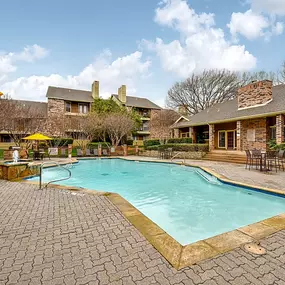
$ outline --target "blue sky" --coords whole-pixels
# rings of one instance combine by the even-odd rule
[[[285,45],[284,27],[285,15],[285,1],[281,0],[161,0],[81,0],[58,1],[18,0],[1,1],[0,50],[0,90],[10,94],[14,98],[41,101],[45,100],[45,93],[48,85],[60,86],[74,88],[90,89],[93,80],[100,80],[101,96],[106,97],[115,92],[121,84],[127,84],[129,95],[149,98],[162,106],[168,90],[175,81],[182,80],[194,72],[200,72],[206,68],[227,68],[234,71],[257,70],[271,70],[276,71],[285,59],[284,49]]]

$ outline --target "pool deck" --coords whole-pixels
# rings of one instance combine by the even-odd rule
[[[268,251],[263,255],[250,254],[241,247],[178,271],[171,266],[165,259],[140,233],[122,214],[116,206],[104,195],[75,192],[62,189],[49,188],[45,190],[37,190],[38,186],[25,183],[14,183],[0,180],[0,284],[91,284],[206,284],[285,284],[285,230],[279,231],[266,238],[260,240],[260,245]]]

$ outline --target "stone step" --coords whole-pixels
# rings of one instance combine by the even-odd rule
[[[246,157],[244,153],[240,152],[235,153],[234,151],[228,151],[230,152],[224,151],[211,151],[213,152],[209,152],[203,159],[205,160],[214,161],[229,162],[234,163],[245,164],[246,160]]]

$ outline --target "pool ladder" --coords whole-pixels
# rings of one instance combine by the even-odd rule
[[[180,154],[182,154],[182,152],[180,152],[176,153],[172,158],[171,156],[171,160],[172,162],[174,158],[175,158]],[[186,161],[185,154],[185,152],[184,155],[183,161],[181,161],[184,165]]]
[[[68,176],[60,179],[57,179],[49,181],[44,187],[47,188],[49,184],[56,182],[67,180],[71,178],[71,171],[67,168],[58,163],[59,162],[53,161],[45,161],[47,162],[43,162],[40,166],[40,171],[39,178],[40,176],[39,183],[39,190],[43,189],[43,183],[42,178],[43,166],[47,164],[54,164],[63,169],[67,171],[68,172]]]

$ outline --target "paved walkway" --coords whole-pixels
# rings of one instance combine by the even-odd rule
[[[91,284],[185,284],[285,284],[285,231],[281,231],[262,241],[261,245],[267,249],[267,253],[261,256],[249,254],[240,248],[194,266],[176,272],[167,262],[121,214],[113,204],[104,196],[77,193],[57,189],[39,190],[33,185],[7,182],[0,180],[0,284],[64,284],[68,285]]]
[[[231,163],[210,161],[202,160],[190,160],[186,159],[186,163],[193,165],[199,166],[203,166],[213,170],[218,173],[223,175],[229,179],[244,183],[262,187],[277,189],[285,191],[285,174],[282,170],[277,172],[271,171],[268,173],[261,172],[252,168],[250,171],[246,169],[244,165]],[[135,159],[148,160],[152,160],[157,161],[157,158],[129,156],[128,159],[137,160]],[[182,161],[180,158],[173,161]]]

